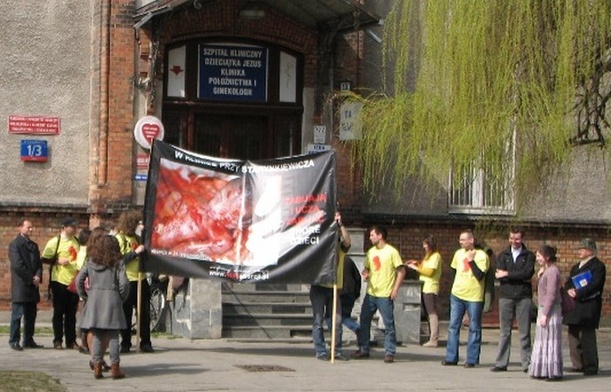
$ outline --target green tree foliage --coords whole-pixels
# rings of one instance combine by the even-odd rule
[[[349,98],[362,101],[363,140],[353,145],[353,151],[363,171],[365,186],[370,190],[382,183],[391,184],[399,196],[406,185],[405,176],[414,175],[439,182],[446,181],[451,168],[456,174],[473,167],[485,169],[489,176],[502,182],[506,180],[508,171],[514,172],[513,180],[506,184],[524,198],[544,176],[567,161],[572,146],[593,141],[604,145],[604,131],[608,129],[605,114],[611,68],[611,0],[397,0],[386,21],[383,48],[385,69],[390,70],[384,91],[366,96],[357,93]],[[456,185],[462,180],[455,176]]]

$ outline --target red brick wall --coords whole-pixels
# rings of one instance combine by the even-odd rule
[[[94,15],[100,22],[100,26],[95,26],[95,34],[99,35],[100,57],[96,59],[101,64],[92,71],[94,96],[99,98],[99,112],[94,120],[98,131],[91,141],[91,162],[95,170],[91,170],[90,189],[90,201],[92,205],[92,211],[103,213],[114,210],[127,208],[131,205],[133,193],[132,180],[134,172],[133,157],[134,144],[133,129],[135,123],[133,99],[134,95],[133,81],[135,73],[135,36],[133,26],[134,0],[112,0],[109,7],[107,2],[102,2]]]

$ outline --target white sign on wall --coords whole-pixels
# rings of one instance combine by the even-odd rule
[[[352,102],[341,104],[340,111],[340,125],[339,140],[360,140],[362,137],[362,122],[360,121],[359,114],[362,107],[362,103]]]
[[[296,94],[297,86],[296,88],[297,62],[297,58],[284,52],[280,52],[280,61],[279,84],[279,102],[289,102],[293,103],[296,102]]]
[[[170,97],[176,97],[185,98],[185,70],[186,46],[180,46],[180,47],[172,49],[168,51],[168,69],[166,73],[167,75],[167,95]]]
[[[322,144],[325,143],[326,139],[326,126],[322,125],[317,125],[315,126],[314,127],[314,143],[318,144]]]

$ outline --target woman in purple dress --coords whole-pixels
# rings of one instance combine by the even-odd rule
[[[556,248],[543,244],[536,253],[536,259],[541,268],[538,272],[538,310],[535,339],[532,351],[529,373],[531,378],[549,381],[558,381],[562,379],[563,375],[562,344],[562,324],[561,301],[561,275],[556,263]]]

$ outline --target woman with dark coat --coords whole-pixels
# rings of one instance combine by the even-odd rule
[[[566,292],[575,300],[574,309],[564,316],[564,324],[568,325],[568,336],[571,361],[575,372],[582,372],[586,375],[597,375],[599,368],[596,337],[596,330],[599,326],[602,306],[602,296],[606,275],[606,265],[596,257],[597,249],[595,241],[589,238],[585,238],[581,242],[578,249],[578,254],[581,261],[571,268],[570,276],[565,285]]]
[[[111,377],[117,379],[125,376],[121,371],[119,366],[120,358],[119,336],[120,330],[125,329],[127,325],[123,311],[123,303],[129,293],[129,282],[122,264],[122,256],[117,238],[110,236],[102,236],[88,251],[88,261],[80,272],[77,279],[77,287],[79,296],[88,301],[82,315],[81,327],[93,333],[93,341],[90,350],[92,357],[94,376],[97,379],[103,378],[102,369],[105,342],[109,342],[109,350],[111,365]],[[85,291],[85,281],[89,277],[89,290]]]

